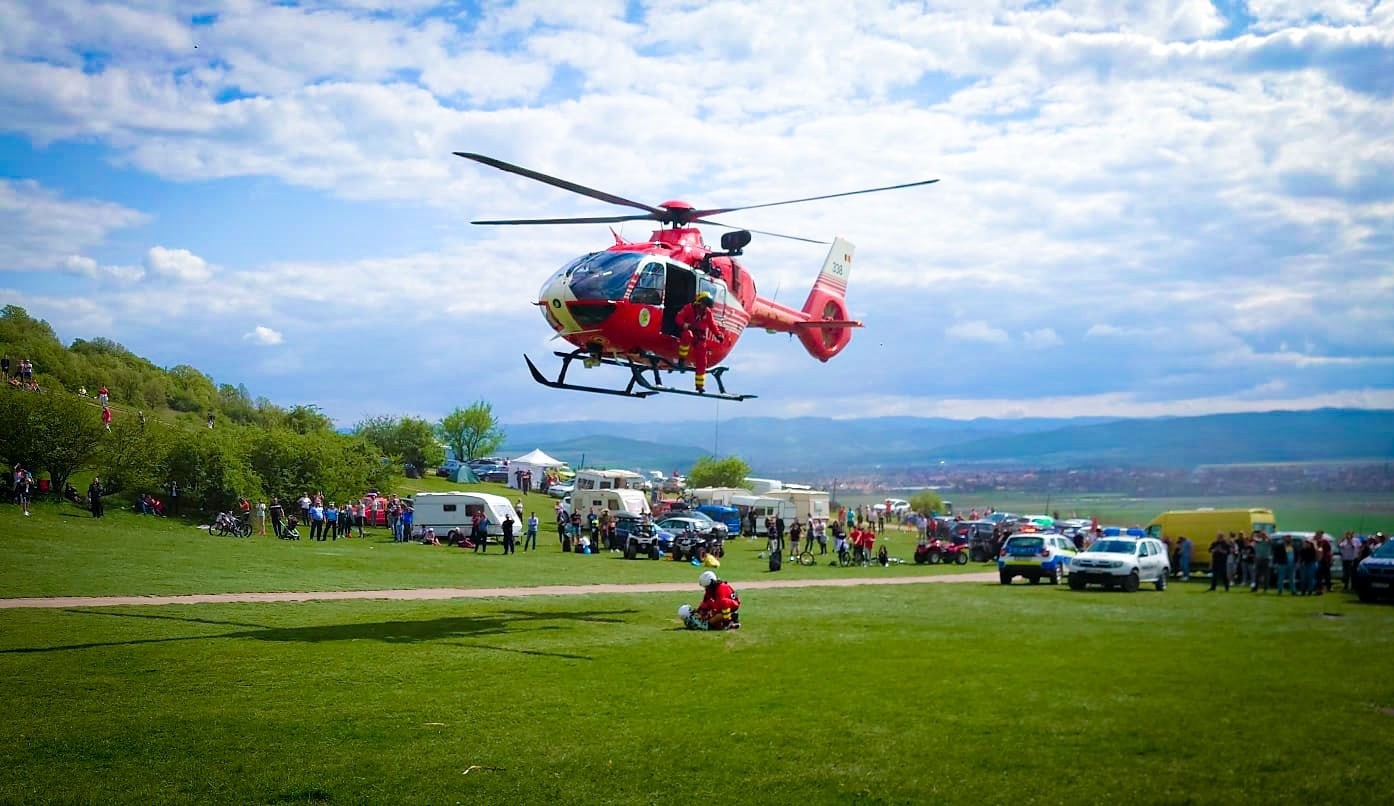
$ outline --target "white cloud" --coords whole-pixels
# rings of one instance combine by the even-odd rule
[[[152,274],[182,282],[201,282],[209,280],[213,275],[213,268],[200,257],[184,249],[172,249],[157,245],[149,249],[145,258],[144,265]]]
[[[281,344],[283,340],[282,333],[271,328],[261,325],[257,325],[253,330],[243,335],[243,340],[261,346],[272,346]]]
[[[1023,331],[1022,336],[1023,343],[1029,348],[1036,349],[1046,349],[1061,345],[1063,341],[1053,328],[1047,327],[1034,330]]]
[[[976,320],[954,324],[945,330],[945,337],[953,341],[966,342],[975,342],[987,344],[1005,344],[1011,339],[1004,330],[992,326],[983,321]]]
[[[893,334],[946,327],[945,360],[954,365],[1030,363],[1056,377],[1082,377],[1115,395],[1163,389],[1174,399],[1208,399],[1215,388],[1275,382],[1273,398],[1394,383],[1389,367],[1370,359],[1394,352],[1394,191],[1393,14],[1389,1],[1252,0],[1253,27],[1242,35],[1206,0],[987,1],[804,3],[793,0],[579,4],[542,0],[488,5],[473,18],[365,0],[272,4],[215,1],[216,23],[195,26],[176,4],[55,1],[0,6],[0,129],[41,143],[74,139],[93,144],[122,169],[180,182],[213,196],[249,186],[293,220],[305,194],[281,195],[283,182],[376,209],[423,211],[419,228],[383,228],[380,245],[356,255],[282,233],[257,243],[295,243],[285,258],[243,252],[199,231],[118,232],[149,220],[124,206],[73,200],[32,182],[0,180],[0,271],[41,270],[109,281],[164,278],[205,283],[196,299],[176,283],[103,284],[101,301],[126,336],[148,322],[272,321],[353,300],[355,317],[325,317],[298,351],[309,370],[336,357],[314,346],[391,320],[356,304],[372,288],[421,321],[511,332],[470,354],[471,370],[513,380],[516,345],[542,344],[551,335],[527,305],[543,277],[569,257],[609,242],[603,228],[435,229],[443,219],[614,213],[618,210],[448,156],[453,149],[478,151],[650,203],[677,196],[703,206],[754,203],[938,176],[930,188],[732,214],[731,223],[811,237],[849,236],[859,251],[848,299],[867,326],[839,362],[871,368],[909,363]],[[763,293],[797,305],[822,259],[822,250],[757,235],[743,261]],[[753,335],[732,357],[733,373],[791,393],[828,377],[794,345]],[[392,340],[407,370],[445,357]],[[527,405],[579,411],[571,395],[542,396]],[[649,226],[629,223],[621,233],[642,238]]]
[[[136,283],[145,276],[145,272],[141,267],[100,264],[90,257],[79,255],[70,255],[61,263],[61,272],[68,274],[93,279],[113,281],[119,283]]]
[[[0,178],[0,271],[57,271],[95,276],[97,267],[79,254],[85,248],[101,244],[114,231],[139,225],[149,220],[145,214],[117,204],[88,200],[71,200],[33,180],[13,180]]]

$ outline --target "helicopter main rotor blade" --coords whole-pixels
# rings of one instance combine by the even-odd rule
[[[575,193],[613,204],[641,209],[657,216],[667,215],[663,210],[638,202],[584,186],[562,179],[544,174],[483,155],[466,152],[452,152],[457,156]]]
[[[807,202],[811,201],[901,189],[937,183],[939,179],[932,179],[882,187],[830,194],[776,202],[733,207],[692,211],[692,215],[697,218],[730,212]]]
[[[705,219],[696,219],[691,223],[697,223],[711,225],[736,230],[745,230],[750,232],[768,236],[816,244],[827,245],[831,242],[805,238],[796,236],[735,226]]]
[[[536,225],[617,223],[641,220],[656,220],[654,215],[631,215],[629,216],[587,217],[543,219],[485,220],[470,221],[475,225]]]

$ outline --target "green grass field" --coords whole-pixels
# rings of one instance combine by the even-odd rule
[[[1303,600],[1174,584],[1166,593],[1073,592],[1064,587],[979,584],[744,591],[740,632],[696,633],[678,629],[675,607],[700,595],[694,582],[690,596],[622,594],[424,602],[376,601],[0,610],[0,672],[8,714],[0,734],[0,803],[190,803],[860,803],[993,802],[1090,803],[1386,802],[1394,730],[1394,606],[1359,604],[1341,593]],[[489,556],[375,539],[321,544],[208,537],[186,525],[122,513],[95,522],[47,505],[29,519],[0,508],[0,595],[80,594],[695,580],[697,570],[683,564],[562,555],[549,532],[536,556]],[[738,543],[721,570],[736,583],[768,577],[754,541]],[[786,568],[780,578],[931,572],[910,564],[884,569]]]

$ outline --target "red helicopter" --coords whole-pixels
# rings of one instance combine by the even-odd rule
[[[523,355],[535,381],[548,387],[643,398],[662,392],[742,401],[756,395],[728,393],[722,377],[728,368],[720,365],[748,326],[795,334],[813,357],[827,362],[849,343],[852,329],[862,324],[848,318],[845,294],[853,253],[852,243],[836,238],[801,310],[758,296],[753,278],[736,259],[751,240],[751,232],[819,244],[828,242],[735,227],[711,220],[710,215],[928,185],[938,179],[740,207],[698,209],[685,201],[669,200],[655,207],[475,153],[454,152],[457,156],[608,203],[643,210],[641,214],[590,217],[472,221],[477,225],[609,224],[645,220],[660,222],[648,241],[626,241],[611,230],[615,243],[609,249],[580,256],[556,271],[543,285],[536,303],[555,332],[576,348],[554,354],[563,361],[557,378],[546,378],[528,356]],[[696,346],[706,360],[696,362],[683,345],[684,325],[694,303],[708,305],[719,331],[716,337]],[[587,368],[605,364],[630,370],[630,381],[622,389],[567,383],[567,371],[577,359]],[[697,372],[697,390],[691,391],[663,384],[664,372]],[[722,236],[719,251],[704,244],[697,223],[733,229]],[[701,370],[707,363],[718,388],[714,394],[704,391]]]

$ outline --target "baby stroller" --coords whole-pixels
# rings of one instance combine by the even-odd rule
[[[280,539],[291,540],[299,540],[300,536],[298,529],[298,519],[293,515],[288,517],[280,533]]]

